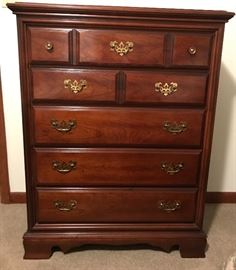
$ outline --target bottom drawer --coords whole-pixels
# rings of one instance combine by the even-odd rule
[[[142,222],[193,222],[195,215],[196,190],[180,190],[170,191],[166,189],[136,188],[124,188],[122,189],[108,188],[99,189],[95,188],[84,189],[86,188],[70,189],[37,189],[37,222],[42,223],[65,223],[96,222]]]

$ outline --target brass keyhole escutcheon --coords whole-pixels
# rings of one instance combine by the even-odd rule
[[[86,80],[82,79],[79,81],[75,80],[73,81],[70,79],[65,79],[64,82],[64,88],[69,88],[71,91],[72,92],[76,94],[82,91],[87,88],[87,84],[88,84]]]
[[[123,56],[133,51],[134,43],[130,41],[123,42],[122,40],[121,42],[115,41],[111,41],[110,44],[110,49],[111,51],[115,51],[118,55]]]
[[[165,96],[167,96],[171,94],[172,94],[178,90],[178,84],[176,82],[166,83],[163,84],[162,82],[156,82],[155,85],[155,91],[158,92],[159,92]]]

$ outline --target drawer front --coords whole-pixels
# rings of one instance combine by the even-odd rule
[[[172,64],[177,66],[181,65],[188,66],[199,66],[206,67],[209,65],[211,49],[211,44],[212,36],[211,34],[191,33],[182,33],[178,34],[174,34],[174,38],[173,53]]]
[[[142,186],[146,185],[159,186],[192,186],[196,185],[200,158],[200,150],[169,150],[135,149],[75,149],[41,149],[39,148],[34,150],[35,173],[34,177],[38,185],[77,186]]]
[[[119,30],[79,30],[79,38],[80,42],[79,51],[79,58],[81,63],[104,64],[114,64],[147,65],[164,65],[164,39],[165,35],[162,33],[142,31],[127,31],[117,29]]]
[[[34,27],[33,27],[29,27],[30,45],[30,57],[31,61],[36,61],[57,62],[61,62],[68,63],[70,59],[69,50],[69,35],[72,30],[71,29],[59,28]]]
[[[65,107],[34,107],[34,125],[35,143],[79,144],[106,145],[158,145],[179,146],[184,145],[199,146],[201,142],[202,125],[204,110],[180,110],[156,109],[116,108],[108,108],[104,109],[95,107],[91,108]]]
[[[175,72],[148,72],[128,71],[124,74],[126,74],[126,88],[125,101],[129,103],[164,103],[199,104],[203,104],[205,101],[205,97],[207,82],[207,74],[179,74]]]
[[[111,189],[94,189],[68,189],[65,191],[58,189],[37,189],[37,213],[36,218],[38,223],[57,222],[67,223],[90,222],[139,222],[143,223],[148,222],[194,222],[195,210],[196,191],[175,191],[144,189]]]
[[[61,100],[76,101],[107,101],[114,102],[116,95],[116,71],[77,70],[65,69],[32,69],[33,95],[33,99]]]

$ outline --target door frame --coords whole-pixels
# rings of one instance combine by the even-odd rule
[[[7,156],[6,139],[5,130],[4,111],[3,106],[2,91],[1,76],[1,72],[0,74],[0,188],[1,202],[4,203],[10,203],[10,189],[9,180],[8,167]]]

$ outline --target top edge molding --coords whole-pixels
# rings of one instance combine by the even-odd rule
[[[121,17],[125,16],[138,17],[157,18],[188,19],[194,19],[224,21],[226,22],[236,14],[236,13],[219,10],[206,10],[184,9],[153,8],[128,7],[114,6],[106,6],[84,5],[53,4],[33,3],[17,2],[15,3],[8,3],[7,6],[15,14],[26,14],[34,13],[34,15],[44,15],[48,14],[56,16],[77,15],[97,15],[116,16]]]

